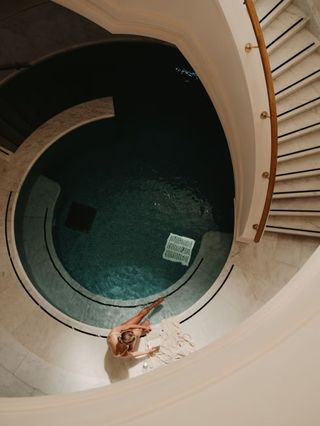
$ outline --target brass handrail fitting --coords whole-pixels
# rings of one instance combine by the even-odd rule
[[[266,198],[262,215],[259,224],[254,224],[253,227],[257,231],[254,239],[255,242],[259,242],[264,230],[270,209],[275,182],[277,161],[277,141],[278,133],[276,105],[275,95],[272,76],[270,63],[265,41],[253,1],[254,0],[244,0],[256,37],[260,54],[266,82],[270,112],[264,111],[260,114],[260,118],[263,119],[270,118],[271,132],[271,152],[270,171],[262,173],[262,178],[268,178],[268,186]],[[254,46],[250,43],[247,43],[245,48],[246,52],[251,51]]]
[[[260,117],[262,119],[271,118],[270,114],[266,111],[262,111],[264,112],[261,112]]]
[[[259,48],[259,46],[258,45],[254,45],[251,43],[246,43],[245,47],[245,51],[248,53],[254,48]]]

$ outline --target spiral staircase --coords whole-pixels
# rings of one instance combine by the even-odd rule
[[[266,231],[320,237],[320,232],[320,187],[319,183],[320,167],[320,80],[320,67],[319,40],[306,28],[309,18],[303,12],[290,1],[258,0],[255,4],[264,36],[269,55],[276,97],[278,125],[278,157],[276,181],[269,218],[267,224]]]

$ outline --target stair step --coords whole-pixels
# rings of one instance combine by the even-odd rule
[[[301,135],[316,131],[320,129],[320,106],[315,106],[317,107],[313,108],[293,117],[278,123],[278,142],[281,143],[284,141],[294,138],[300,137]]]
[[[0,150],[11,153],[15,152],[17,148],[18,147],[7,139],[0,135]]]
[[[297,174],[295,178],[276,180],[275,184],[273,197],[278,198],[285,198],[283,197],[276,197],[276,195],[281,194],[283,195],[288,193],[289,194],[295,193],[302,194],[296,196],[304,196],[305,193],[315,193],[319,195],[320,191],[320,183],[318,175],[304,176]]]
[[[300,31],[281,45],[281,47],[270,54],[270,62],[273,79],[280,75],[293,66],[301,61],[315,51],[319,46],[319,40],[312,35],[308,30],[304,29]]]
[[[319,238],[319,234],[315,232],[313,232],[309,230],[301,230],[294,228],[289,228],[277,227],[273,226],[273,227],[267,225],[265,229],[265,232],[270,232],[286,234],[293,235],[298,235],[303,236],[314,237]]]
[[[308,85],[285,97],[277,102],[277,111],[278,123],[293,117],[301,113],[309,110],[315,107],[320,104],[320,80],[315,81],[315,82]]]
[[[308,178],[314,176],[319,176],[320,174],[320,168],[312,168],[314,169],[309,169],[297,170],[290,172],[277,174],[276,178],[276,182],[286,181],[291,180],[297,179]]]
[[[278,162],[286,161],[292,157],[297,157],[312,154],[318,150],[320,146],[320,130],[318,130],[313,132],[302,135],[298,138],[291,139],[286,141],[284,141],[278,144]]]
[[[292,158],[286,161],[278,162],[276,176],[278,177],[282,175],[290,173],[294,173],[298,171],[302,171],[320,169],[320,148],[317,152],[313,152],[312,155],[305,156]]]
[[[316,132],[320,130],[320,122],[315,122],[317,123],[310,124],[303,127],[296,128],[289,132],[280,134],[278,137],[278,143],[281,143],[290,140],[290,139],[299,138],[304,135],[309,133]]]
[[[274,20],[291,2],[291,0],[257,0],[255,3],[256,10],[258,15],[261,27],[264,28]]]
[[[300,235],[306,235],[320,237],[320,216],[269,216],[267,223],[266,230],[270,232],[274,232],[289,233]]]
[[[279,76],[274,79],[274,85],[276,97],[277,102],[284,97],[306,86],[320,78],[320,57],[317,53],[313,52],[301,61],[296,63]]]
[[[320,195],[320,189],[310,189],[308,190],[300,190],[302,191],[296,190],[291,190],[275,192],[273,193],[272,200],[289,199],[294,199],[298,197],[301,198],[319,197]]]
[[[320,211],[320,192],[318,197],[300,197],[296,198],[278,199],[272,199],[271,207],[271,211],[304,211],[302,210],[309,211]]]
[[[5,148],[1,146],[0,147],[0,160],[2,160],[9,161],[10,157],[12,154],[12,152]]]
[[[316,216],[320,216],[320,208],[319,210],[307,209],[271,209],[269,215],[272,216],[310,216],[314,217]]]
[[[2,140],[6,140],[10,142],[11,145],[18,147],[23,139],[26,137],[18,131],[9,123],[8,123],[0,117],[0,136]]]
[[[278,15],[264,30],[264,36],[269,55],[273,51],[278,48],[287,40],[304,27],[308,21],[308,18],[302,13],[300,9],[292,5],[290,5]]]
[[[320,151],[320,146],[317,147],[307,149],[302,151],[300,150],[295,153],[290,154],[280,157],[278,157],[277,168],[277,172],[280,173],[283,171],[282,166],[287,163],[289,163],[289,168],[291,168],[291,162],[299,159],[299,160],[312,161],[312,166],[309,166],[308,169],[312,168],[316,168],[320,163],[318,159],[316,164],[313,160],[310,160],[310,157],[315,156],[319,157]],[[295,167],[295,170],[302,170],[302,168],[300,167]],[[294,168],[290,169],[294,171]],[[288,171],[290,170],[285,170]]]

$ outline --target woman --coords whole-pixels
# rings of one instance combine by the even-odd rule
[[[164,298],[162,297],[143,309],[136,315],[124,323],[112,329],[107,338],[107,342],[113,356],[121,358],[127,358],[131,357],[135,358],[147,355],[150,355],[158,351],[160,347],[156,346],[151,348],[147,351],[141,352],[136,351],[141,336],[144,336],[151,331],[150,320],[145,320],[141,325],[140,323],[142,320],[150,311],[163,302]]]

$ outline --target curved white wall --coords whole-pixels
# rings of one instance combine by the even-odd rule
[[[166,41],[176,45],[187,59],[199,76],[213,102],[222,124],[228,141],[234,169],[236,197],[236,236],[239,241],[252,241],[255,235],[253,225],[259,223],[265,200],[268,182],[262,177],[262,173],[269,170],[271,144],[270,139],[270,120],[261,120],[260,113],[268,109],[268,100],[259,52],[255,49],[250,53],[245,52],[244,47],[247,42],[255,42],[255,38],[245,5],[241,2],[232,2],[228,0],[203,0],[199,2],[186,2],[182,0],[169,1],[157,0],[151,2],[147,0],[124,1],[114,0],[57,0],[56,2],[86,17],[115,34],[121,33],[147,36]],[[190,108],[197,107],[190,104]]]

